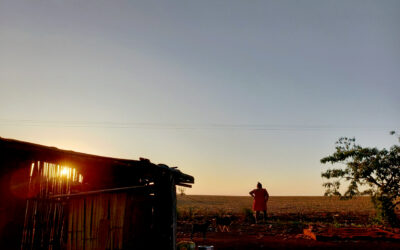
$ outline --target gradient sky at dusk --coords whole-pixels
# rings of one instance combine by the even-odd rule
[[[152,1],[0,1],[0,136],[89,153],[133,159],[144,157],[154,162],[178,167],[184,172],[196,177],[196,185],[186,193],[203,194],[245,195],[260,181],[267,187],[271,195],[323,195],[320,173],[327,167],[320,164],[318,160],[334,151],[334,142],[341,136],[355,136],[361,145],[388,147],[398,142],[388,131],[400,129],[400,1]]]

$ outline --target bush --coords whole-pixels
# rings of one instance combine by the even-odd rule
[[[253,213],[253,211],[252,210],[248,208],[244,208],[243,210],[244,216],[244,221],[248,223],[252,223],[251,224],[255,223],[255,219]]]

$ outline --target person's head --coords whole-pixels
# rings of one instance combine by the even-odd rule
[[[257,184],[257,188],[262,188],[262,185],[259,181]]]

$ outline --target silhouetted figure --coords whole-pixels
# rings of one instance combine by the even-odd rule
[[[225,232],[223,231],[230,232],[230,227],[232,223],[234,218],[231,216],[217,216],[215,219],[216,231]]]
[[[206,237],[206,233],[211,223],[210,221],[206,221],[205,223],[199,224],[195,224],[197,223],[192,224],[192,227],[191,240],[193,240],[193,235],[197,232],[199,232],[203,234],[203,239],[204,241]]]
[[[263,221],[265,222],[267,215],[267,211],[266,213],[267,207],[267,202],[269,198],[269,195],[266,189],[264,188],[262,188],[262,184],[258,182],[257,185],[257,189],[255,189],[249,192],[250,195],[254,198],[253,205],[253,211],[257,212],[256,213],[255,217],[255,221],[257,224],[257,220],[261,211],[263,211]]]

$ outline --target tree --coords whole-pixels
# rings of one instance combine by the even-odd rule
[[[342,167],[329,169],[322,173],[322,177],[327,179],[328,181],[322,185],[326,188],[325,196],[339,196],[343,199],[349,199],[357,195],[371,195],[372,200],[378,212],[378,216],[392,225],[400,225],[399,220],[395,211],[400,203],[400,145],[393,145],[389,150],[385,149],[380,150],[376,148],[363,147],[355,143],[355,138],[342,137],[336,143],[336,151],[331,155],[321,159],[321,163],[343,163]],[[342,183],[347,184],[347,188],[344,193],[340,192],[340,187]],[[393,130],[390,134],[398,136]],[[398,138],[400,143],[400,136]]]

